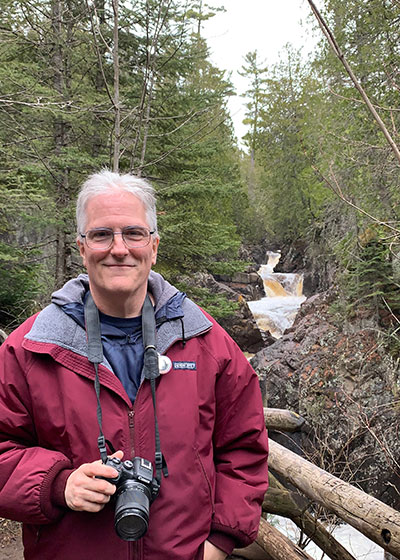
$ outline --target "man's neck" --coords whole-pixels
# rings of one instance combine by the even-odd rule
[[[140,316],[141,314],[146,292],[140,294],[136,293],[129,294],[129,297],[123,297],[122,295],[111,297],[108,293],[106,297],[91,290],[93,299],[98,309],[103,313],[112,317],[125,318],[131,318]]]

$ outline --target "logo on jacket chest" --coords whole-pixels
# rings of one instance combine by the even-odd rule
[[[191,371],[196,370],[197,366],[195,361],[174,361],[172,362],[173,368],[174,370]]]

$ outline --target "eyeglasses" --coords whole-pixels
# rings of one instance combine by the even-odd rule
[[[156,231],[151,231],[145,227],[137,226],[129,226],[122,228],[121,232],[115,232],[110,228],[97,228],[89,230],[84,234],[79,235],[84,238],[88,247],[94,250],[105,250],[111,247],[113,243],[115,235],[122,235],[122,238],[125,244],[128,248],[139,248],[147,246],[150,242],[151,236]]]

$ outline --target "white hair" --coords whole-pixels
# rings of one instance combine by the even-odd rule
[[[90,199],[97,195],[120,191],[128,192],[137,197],[143,203],[149,228],[157,233],[157,222],[155,193],[154,189],[148,181],[129,174],[119,174],[105,169],[90,176],[82,186],[78,196],[76,207],[76,218],[78,235],[85,232],[87,218],[86,213],[87,205]]]

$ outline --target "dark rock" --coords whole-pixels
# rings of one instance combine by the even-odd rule
[[[264,291],[263,282],[260,276],[255,272],[251,272],[249,273],[237,273],[231,276],[227,275],[216,275],[215,280],[229,288],[235,292],[235,294],[241,294],[248,301],[257,300],[264,296]]]
[[[239,311],[232,317],[221,319],[219,322],[224,329],[228,332],[242,350],[251,353],[256,353],[262,348],[264,348],[266,343],[258,327],[246,302],[242,299],[240,302]]]
[[[223,283],[216,280],[211,274],[203,272],[199,272],[192,276],[183,276],[179,278],[179,282],[189,287],[193,287],[194,288],[198,287],[207,289],[210,293],[215,294],[219,294],[224,295],[228,299],[232,301],[236,301],[239,295],[232,289]]]
[[[182,277],[178,280],[189,287],[197,287],[206,288],[210,293],[224,295],[228,300],[239,302],[239,306],[235,314],[219,321],[221,325],[235,341],[243,351],[251,353],[257,352],[267,344],[266,340],[262,335],[244,298],[242,293],[233,289],[224,283],[217,281],[211,274],[203,273],[199,273],[192,277]]]

